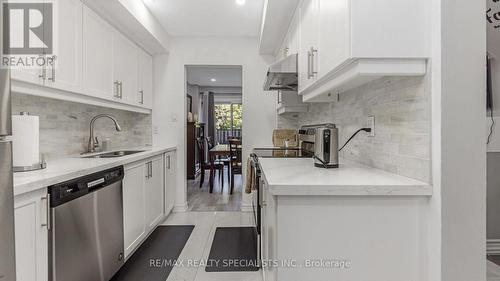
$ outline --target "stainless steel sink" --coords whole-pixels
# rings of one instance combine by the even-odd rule
[[[81,157],[84,158],[114,158],[121,157],[138,153],[144,152],[146,150],[125,150],[121,151],[117,151],[104,153],[96,155],[87,156]]]

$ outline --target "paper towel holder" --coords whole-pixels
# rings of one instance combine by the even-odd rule
[[[38,170],[45,169],[47,166],[46,162],[42,159],[40,162],[30,166],[14,166],[13,168],[13,172],[25,172],[34,171]],[[28,115],[29,117],[30,113],[26,111],[22,111],[21,113],[20,111],[20,115],[24,115],[24,116]]]

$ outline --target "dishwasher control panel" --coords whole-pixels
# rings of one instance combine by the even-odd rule
[[[51,207],[55,207],[80,197],[116,182],[122,180],[124,175],[124,170],[122,166],[116,168],[110,169],[65,182],[48,187],[48,191],[51,199],[50,202]]]

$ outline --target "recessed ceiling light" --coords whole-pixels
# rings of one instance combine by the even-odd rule
[[[236,0],[236,4],[240,5],[244,5],[246,1],[247,0]]]
[[[211,78],[211,82],[216,82],[217,80],[215,78]]]

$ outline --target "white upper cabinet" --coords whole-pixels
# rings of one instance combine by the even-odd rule
[[[424,1],[400,0],[382,0],[378,1],[364,0],[304,0],[299,8],[300,41],[299,64],[299,92],[305,102],[329,102],[337,99],[337,93],[345,91],[384,76],[417,76],[426,74],[426,60],[428,56],[428,15]]]
[[[44,85],[47,77],[47,67],[42,66],[46,56],[44,51],[44,54],[40,54],[36,61],[34,65],[30,65],[23,67],[21,64],[16,66],[11,69],[11,78],[16,81],[20,81],[38,85]],[[23,32],[14,32],[10,36],[22,41],[24,43]],[[44,32],[41,39],[37,35],[33,35],[33,38],[40,39],[36,41],[42,42],[46,41]],[[42,21],[40,27],[44,28],[45,22]]]
[[[19,81],[26,82],[34,84],[38,84],[42,85],[44,84],[44,80],[43,78],[46,73],[45,69],[41,67],[37,68],[22,68],[18,67],[20,68],[13,68],[11,71],[11,75],[12,79]]]
[[[327,74],[330,70],[348,60],[350,55],[350,23],[349,16],[350,10],[349,6],[350,0],[319,0],[319,14],[317,18],[319,22],[319,35],[317,59],[317,65],[315,65],[317,76],[320,77]]]
[[[114,85],[118,87],[115,95],[115,99],[122,100],[126,103],[136,105],[138,104],[137,100],[138,78],[138,47],[136,46],[122,34],[116,31],[113,34],[113,78]]]
[[[139,49],[138,54],[138,82],[137,99],[137,103],[147,108],[152,108],[153,102],[153,60],[151,56],[143,51]]]
[[[288,54],[295,54],[299,53],[300,44],[299,31],[299,16],[297,15],[293,17],[288,34],[287,39]]]
[[[53,66],[47,68],[46,80],[45,84],[50,87],[73,92],[81,92],[82,88],[82,31],[83,33],[82,20],[83,4],[78,0],[60,0],[55,3],[55,8],[54,12],[56,13],[54,25],[54,54],[52,58],[54,62]]]
[[[315,81],[316,76],[313,72],[313,63],[312,59],[313,53],[317,50],[318,36],[318,0],[304,0],[299,8],[300,22],[300,45],[298,63],[299,92],[301,92]]]
[[[83,76],[84,90],[85,94],[91,95],[99,98],[112,99],[115,94],[116,87],[114,87],[113,80],[113,38],[114,28],[101,18],[93,11],[84,6],[83,13]]]
[[[53,3],[54,20],[53,29],[53,52],[40,56],[55,62],[39,68],[28,67],[12,69],[13,91],[28,94],[35,95],[76,102],[146,113],[151,113],[153,101],[153,58],[95,12],[79,0],[58,0]]]
[[[297,91],[288,92],[290,91],[278,91],[277,96],[278,94],[277,113],[280,114],[306,112],[308,112],[308,105],[302,102],[302,97],[298,95]],[[297,13],[292,19],[288,32],[278,53],[276,57],[276,61],[282,59],[288,55],[300,54],[299,31],[299,16]],[[301,60],[300,55],[298,60]]]

